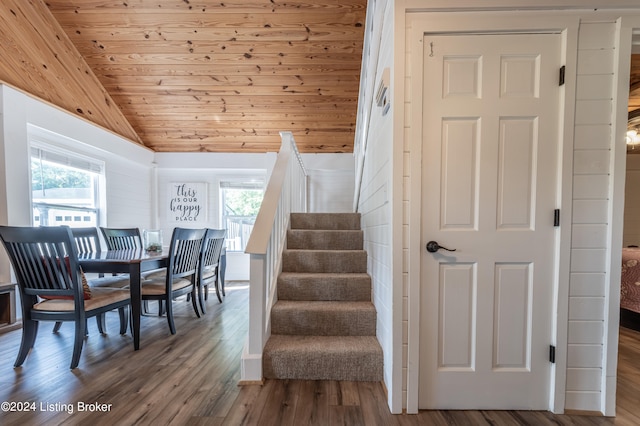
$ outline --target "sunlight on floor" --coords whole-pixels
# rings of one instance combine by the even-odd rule
[[[225,293],[241,290],[245,290],[249,289],[249,282],[247,281],[227,281],[225,284]],[[209,286],[208,290],[209,294],[215,294],[215,287],[211,286]]]

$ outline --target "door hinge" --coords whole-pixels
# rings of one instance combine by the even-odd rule
[[[560,209],[555,209],[554,212],[554,227],[559,227],[560,225]]]
[[[554,345],[550,345],[549,350],[549,360],[551,363],[555,363],[555,354],[556,348]]]
[[[559,86],[560,86],[564,85],[565,81],[565,67],[564,65],[560,67],[559,74]]]

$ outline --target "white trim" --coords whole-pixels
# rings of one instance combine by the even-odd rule
[[[564,413],[566,386],[568,325],[568,319],[571,246],[573,191],[573,170],[575,113],[578,37],[580,20],[578,16],[567,17],[566,27],[563,32],[562,55],[564,59],[565,66],[570,72],[565,74],[565,83],[561,101],[562,105],[559,126],[559,139],[565,143],[558,147],[559,151],[558,173],[559,178],[556,205],[561,210],[559,231],[556,237],[555,269],[557,273],[556,280],[554,284],[555,291],[553,312],[555,313],[552,325],[552,344],[556,347],[555,354],[555,363],[552,367],[551,373],[549,410],[558,414]]]
[[[628,103],[630,76],[629,74],[633,32],[634,28],[640,28],[640,15],[634,16],[624,16],[618,19],[617,26],[616,54],[614,74],[616,85],[614,89],[614,108],[612,120],[612,137],[613,143],[610,168],[612,175],[612,184],[610,190],[610,213],[611,223],[609,239],[609,291],[605,315],[606,321],[604,341],[605,342],[602,381],[603,385],[602,400],[603,414],[607,416],[614,416],[616,405],[617,367],[620,302],[621,252],[624,221],[624,209],[626,162],[626,146],[624,138],[626,132],[628,115]]]
[[[407,344],[407,413],[418,413],[419,398],[420,322],[421,290],[420,280],[421,242],[421,215],[422,157],[421,129],[411,125],[408,135],[410,155],[410,190],[409,199],[412,200],[410,205],[409,220],[411,231],[408,236],[409,240],[408,269],[409,276],[407,292],[408,303],[407,310],[408,331]],[[415,78],[416,74],[421,77],[423,61],[418,61],[416,57],[422,49],[423,31],[415,27],[412,17],[407,14],[407,22],[411,22],[409,33],[406,42],[413,58],[407,65],[411,67],[411,93],[423,93],[423,78]],[[412,102],[412,107],[405,111],[411,116],[406,121],[411,124],[420,122],[422,116],[421,109],[414,107]],[[405,95],[410,91],[403,89]],[[403,77],[407,73],[403,71]],[[417,230],[413,230],[416,225]]]
[[[95,212],[97,226],[102,226],[106,223],[107,213],[106,199],[107,195],[106,170],[106,161],[88,153],[92,151],[92,146],[63,135],[58,134],[31,124],[27,123],[27,142],[29,149],[29,159],[27,166],[30,182],[34,182],[30,165],[34,156],[40,157],[53,163],[74,168],[91,174],[94,186],[94,206],[88,209]],[[31,208],[30,222],[31,226],[35,226],[33,211],[34,204],[33,199],[34,191],[29,185],[28,197]],[[78,147],[82,148],[82,153],[79,152]],[[99,149],[94,151],[103,152]],[[42,225],[42,220],[38,225]]]
[[[241,378],[240,385],[245,384],[251,384],[263,381],[262,372],[262,352],[255,354],[249,352],[249,345],[248,343],[249,339],[248,337],[243,350],[241,361]]]
[[[391,247],[392,253],[401,253],[400,257],[393,255],[391,261],[391,275],[392,283],[400,283],[400,285],[392,285],[391,330],[391,344],[392,364],[386,368],[391,373],[389,399],[388,403],[392,413],[401,413],[403,405],[403,338],[404,294],[403,281],[403,241],[404,237],[403,226],[403,213],[404,175],[403,171],[404,157],[404,143],[393,143],[391,151],[391,170],[390,174],[391,184],[391,206]],[[394,111],[404,110],[404,96],[400,96],[404,87],[404,69],[397,64],[404,64],[404,49],[397,50],[397,44],[400,38],[404,46],[404,37],[396,37],[392,46],[394,67],[390,70],[389,85],[386,96],[391,98],[392,105],[390,109],[392,113],[392,137],[394,141],[403,139],[404,131],[404,120],[401,114],[395,114]],[[404,14],[395,9],[392,1],[387,1],[383,15],[393,14],[391,33],[395,34],[394,28],[403,28]],[[376,67],[376,73],[388,71],[387,66],[377,62]]]
[[[38,138],[30,137],[31,157],[36,157],[42,160],[54,163],[58,165],[71,167],[72,168],[96,174],[104,174],[105,162],[88,156],[78,154],[73,151],[56,147]]]

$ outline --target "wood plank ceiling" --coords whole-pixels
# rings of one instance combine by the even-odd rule
[[[46,0],[46,5],[93,72],[127,119],[144,145],[157,152],[255,152],[278,151],[280,142],[279,131],[292,131],[301,152],[352,152],[363,43],[366,0],[94,0]]]
[[[255,152],[278,151],[280,130],[292,130],[301,152],[352,152],[354,136],[365,18],[366,0],[105,0],[1,0],[0,5],[0,82],[5,82],[158,152]],[[640,53],[632,56],[629,111],[640,110]]]

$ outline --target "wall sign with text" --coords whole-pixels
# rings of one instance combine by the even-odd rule
[[[206,222],[207,190],[207,182],[200,182],[198,183],[173,183],[169,184],[168,196],[168,206],[167,217],[169,222],[188,223]]]

